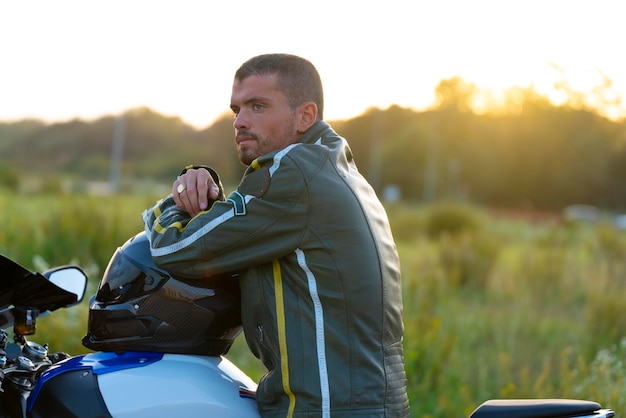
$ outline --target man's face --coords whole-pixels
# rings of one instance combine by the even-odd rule
[[[255,159],[270,152],[281,149],[296,141],[299,137],[296,127],[296,120],[297,112],[290,108],[286,95],[277,89],[278,83],[276,74],[270,75],[252,75],[241,81],[235,80],[232,91],[231,102],[231,108],[235,114],[235,119],[233,125],[235,129],[235,138],[240,161],[245,165],[249,165]]]

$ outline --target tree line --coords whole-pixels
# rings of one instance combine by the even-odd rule
[[[507,101],[496,111],[478,113],[472,103],[478,91],[470,84],[455,78],[442,81],[437,88],[437,104],[430,109],[422,111],[393,106],[385,110],[372,108],[355,118],[330,122],[337,132],[348,139],[356,162],[362,172],[381,194],[392,187],[402,199],[416,201],[444,199],[465,199],[479,204],[500,207],[529,207],[558,210],[573,203],[594,205],[605,209],[620,210],[626,208],[626,128],[624,120],[609,119],[596,110],[573,101],[556,105],[530,88],[510,91]],[[44,178],[70,178],[76,181],[108,181],[111,177],[115,127],[123,117],[123,145],[119,159],[119,173],[126,180],[147,179],[169,183],[187,164],[210,164],[218,170],[226,184],[237,184],[243,170],[237,159],[233,139],[232,116],[225,114],[205,129],[193,128],[177,117],[166,117],[148,108],[136,108],[119,115],[108,115],[92,121],[74,120],[50,125],[34,119],[0,124],[0,185],[18,190],[20,174],[27,173]]]

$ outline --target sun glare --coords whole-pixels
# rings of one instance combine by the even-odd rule
[[[509,77],[500,77],[496,74],[491,78],[486,78],[481,82],[475,82],[470,78],[463,78],[466,82],[475,84],[476,90],[471,99],[472,110],[479,114],[492,113],[502,113],[519,114],[522,110],[526,92],[532,91],[556,106],[566,105],[579,109],[588,109],[596,111],[609,118],[615,120],[626,116],[626,109],[623,102],[623,98],[613,84],[612,80],[599,69],[569,70],[554,64],[549,64],[533,75],[526,74],[526,78],[518,78],[516,83]]]

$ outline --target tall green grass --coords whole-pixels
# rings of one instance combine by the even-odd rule
[[[454,203],[441,203],[428,206],[393,205],[388,208],[402,263],[404,284],[405,359],[413,417],[465,417],[482,401],[493,398],[569,398],[592,399],[623,414],[626,409],[626,371],[623,363],[626,352],[626,234],[607,224],[581,225],[556,223],[533,224],[519,220],[496,218],[484,210]],[[82,265],[90,276],[90,295],[94,292],[108,260],[115,248],[142,228],[141,213],[157,196],[92,197],[77,195],[55,196],[27,196],[0,194],[0,212],[4,221],[0,236],[0,252],[29,268],[40,270],[49,266],[72,263]],[[39,332],[32,339],[41,343],[48,342],[53,350],[75,354],[88,352],[79,342],[85,333],[88,304],[85,300],[78,306],[39,320]],[[256,380],[264,373],[263,367],[248,352],[241,336],[227,355]]]
[[[414,416],[427,417],[465,417],[483,400],[500,397],[511,398],[558,397],[593,399],[617,410],[626,410],[626,370],[622,363],[626,347],[625,285],[626,273],[626,234],[608,225],[569,225],[557,223],[538,225],[512,220],[494,219],[478,209],[457,205],[440,204],[425,208],[397,207],[390,210],[402,262],[404,282],[406,362]]]
[[[80,341],[86,330],[89,297],[96,292],[102,274],[114,250],[132,236],[143,229],[141,210],[155,201],[157,197],[143,196],[112,196],[98,197],[79,195],[64,195],[50,194],[24,195],[0,190],[0,212],[3,221],[0,230],[0,253],[29,269],[40,272],[52,267],[71,264],[80,266],[87,274],[89,278],[86,300],[74,308],[57,311],[53,316],[39,318],[36,342],[49,343],[52,350],[75,354],[87,352]]]

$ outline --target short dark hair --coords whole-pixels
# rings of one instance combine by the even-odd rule
[[[318,120],[323,119],[323,107],[324,103],[321,79],[317,70],[311,62],[298,56],[287,54],[264,54],[252,58],[245,62],[237,71],[235,75],[236,80],[241,81],[252,75],[262,75],[277,74],[278,76],[280,90],[285,93],[289,101],[290,105],[293,109],[306,102],[313,102],[317,105],[318,111]]]

